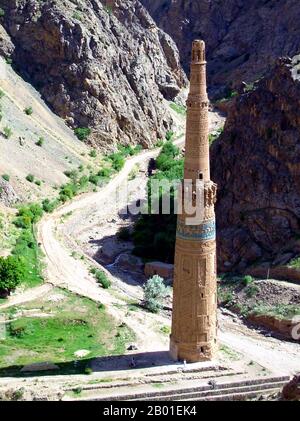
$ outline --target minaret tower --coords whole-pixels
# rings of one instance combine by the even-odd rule
[[[170,347],[170,352],[173,359],[191,362],[205,361],[213,359],[217,351],[217,292],[216,269],[216,246],[214,205],[216,200],[216,193],[217,187],[210,179],[209,138],[209,104],[206,85],[206,71],[205,44],[202,40],[193,41],[192,54],[190,90],[187,102],[187,120],[184,176],[185,180],[192,180],[192,192],[191,201],[195,207],[197,194],[201,197],[202,214],[199,222],[192,226],[187,218],[192,217],[184,211],[178,216],[176,240],[172,327]]]

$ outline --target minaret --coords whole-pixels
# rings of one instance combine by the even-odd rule
[[[173,359],[194,362],[210,360],[217,354],[217,292],[216,269],[216,246],[214,205],[216,200],[216,193],[217,187],[210,179],[209,140],[209,104],[206,85],[206,75],[205,42],[197,40],[193,42],[192,53],[190,91],[187,102],[187,118],[184,180],[192,180],[192,187],[193,195],[191,201],[195,206],[198,193],[202,199],[202,217],[196,225],[191,225],[186,218],[191,216],[184,212],[178,216],[176,240],[172,327],[170,347],[170,352]]]

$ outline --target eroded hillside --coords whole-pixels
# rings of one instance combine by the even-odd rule
[[[64,119],[72,127],[83,127],[92,129],[90,140],[97,146],[109,147],[114,143],[137,143],[147,146],[155,142],[173,127],[173,118],[166,100],[174,99],[186,83],[186,79],[179,63],[179,56],[175,45],[169,36],[159,29],[139,1],[118,1],[83,0],[57,2],[48,0],[42,2],[35,0],[1,0],[0,5],[5,12],[3,22],[14,46],[12,57],[15,66],[32,82],[58,115]]]
[[[89,148],[74,135],[71,129],[45,105],[37,91],[14,72],[11,66],[0,57],[1,120],[0,125],[0,167],[1,187],[0,200],[7,205],[12,205],[16,198],[25,201],[33,201],[38,198],[53,197],[57,195],[56,188],[67,182],[69,178],[63,173],[73,170],[81,165],[86,168],[90,165],[94,166],[97,161],[89,156]],[[35,178],[31,181],[25,179],[31,175]]]

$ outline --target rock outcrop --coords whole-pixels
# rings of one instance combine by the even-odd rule
[[[14,50],[14,46],[9,36],[2,25],[0,25],[0,56],[2,56],[6,58],[10,57]]]
[[[1,179],[0,182],[0,203],[4,204],[6,206],[11,206],[16,203],[19,199],[19,198],[12,187],[9,183]]]
[[[269,75],[258,82],[251,91],[236,97],[230,109],[224,132],[211,148],[212,178],[218,185],[217,220],[219,271],[244,270],[250,266],[264,263],[266,267],[284,264],[300,254],[300,109],[300,56],[296,56],[292,59],[280,59]]]
[[[189,71],[190,51],[191,41],[196,38],[202,38],[206,41],[208,55],[209,85],[216,90],[225,84],[235,88],[235,83],[239,83],[243,80],[250,82],[262,76],[270,67],[278,57],[285,55],[293,56],[298,53],[300,37],[300,4],[298,0],[232,0],[220,1],[198,0],[140,0],[150,12],[160,27],[173,37],[179,48],[186,71]]]
[[[140,143],[147,146],[166,133],[172,127],[173,123],[169,107],[165,100],[173,100],[186,83],[186,77],[180,65],[178,52],[172,39],[159,29],[139,1],[119,0],[82,0],[57,2],[53,0],[1,0],[1,6],[5,12],[3,21],[15,47],[13,58],[15,65],[38,89],[57,114],[62,117],[73,127],[88,127],[92,129],[91,141],[96,146],[106,146],[116,143]]]

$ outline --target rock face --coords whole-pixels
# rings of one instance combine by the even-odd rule
[[[258,82],[252,91],[237,97],[230,109],[224,132],[213,145],[211,153],[212,179],[218,184],[217,219],[219,271],[237,270],[242,271],[249,266],[262,262],[270,262],[275,265],[285,264],[289,259],[300,254],[299,240],[300,230],[299,222],[300,218],[300,110],[299,106],[300,90],[300,56],[296,56],[292,59],[280,59],[267,77]]]
[[[9,183],[1,179],[0,182],[0,203],[1,203],[7,206],[11,206],[16,203],[19,199],[17,195]]]
[[[255,0],[251,1],[243,0],[210,1],[206,0],[140,0],[150,12],[160,27],[173,37],[179,48],[186,71],[188,71],[190,56],[189,48],[193,39],[202,38],[206,41],[208,56],[209,80],[210,88],[217,88],[224,84],[230,84],[244,80],[248,82],[255,80],[263,74],[278,57],[285,55],[293,56],[298,53],[300,36],[300,4],[298,0]]]
[[[169,107],[163,99],[173,100],[187,81],[179,63],[179,56],[175,45],[171,38],[159,29],[139,1],[109,0],[82,0],[58,2],[51,0],[40,1],[34,0],[1,0],[1,7],[5,10],[4,25],[12,40],[15,47],[13,59],[20,71],[30,79],[57,114],[65,119],[73,127],[88,127],[92,129],[91,139],[95,145],[106,146],[113,143],[140,143],[146,146],[165,134],[171,128],[173,123]]]
[[[9,36],[3,27],[3,26],[0,25],[0,55],[6,58],[10,56],[13,52],[14,50],[14,46]]]

